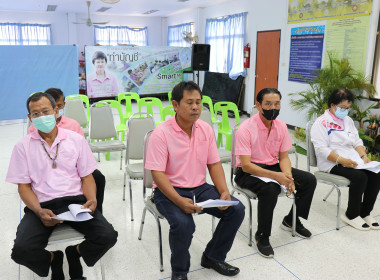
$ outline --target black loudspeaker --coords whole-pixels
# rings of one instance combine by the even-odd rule
[[[210,52],[210,45],[208,44],[193,44],[192,47],[192,58],[191,65],[193,70],[202,71],[207,71],[209,70]]]

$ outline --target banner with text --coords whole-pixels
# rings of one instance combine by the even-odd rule
[[[89,98],[108,97],[113,97],[122,92],[137,92],[139,95],[164,93],[170,91],[178,83],[183,80],[183,71],[187,71],[191,70],[191,49],[179,47],[154,47],[146,46],[142,47],[120,46],[87,46],[85,50],[86,73],[87,87],[87,94]]]
[[[301,78],[294,75],[300,75],[310,81],[314,79],[316,70],[321,69],[323,50],[324,35],[325,31],[325,25],[321,26],[313,26],[293,28],[291,30],[291,38],[290,55],[289,70],[288,81],[307,83]]]

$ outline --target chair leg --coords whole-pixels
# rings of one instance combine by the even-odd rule
[[[296,208],[295,197],[293,193],[294,198],[293,201],[293,210],[292,225],[293,225],[292,230],[292,236],[295,237],[296,221]]]
[[[131,221],[133,221],[134,220],[133,215],[133,206],[132,191],[131,181],[129,178],[129,185],[130,199],[130,203],[131,217]]]
[[[125,201],[125,196],[126,182],[126,178],[127,176],[125,171],[124,173],[124,177],[123,192],[123,201]]]
[[[109,161],[110,159],[110,152],[107,152],[106,155],[106,160]]]
[[[121,151],[120,165],[120,170],[122,170],[122,165],[123,155],[123,151]]]
[[[335,188],[335,186],[333,186],[328,193],[324,198],[323,201],[326,201],[327,199]]]
[[[101,270],[102,280],[105,280],[105,273],[104,262],[103,264],[102,259],[100,259]]]
[[[336,230],[339,230],[340,228],[340,210],[341,196],[341,192],[339,188],[340,187],[336,187],[337,193],[338,193],[337,210],[337,217],[336,226]]]
[[[217,145],[218,148],[222,146],[223,146],[223,135],[218,132]]]
[[[144,207],[141,221],[139,233],[138,240],[141,240],[142,236],[143,229],[144,225],[146,212],[147,208],[145,207]]]
[[[160,261],[160,270],[161,272],[164,271],[163,264],[163,258],[162,241],[162,235],[160,222],[158,217],[155,216],[157,223],[158,229],[159,241],[159,245]]]
[[[226,143],[225,150],[231,151],[231,145],[232,135],[226,135]]]
[[[212,229],[212,234],[214,234],[215,230],[215,216],[212,216],[212,227],[211,231]]]
[[[100,153],[98,151],[98,162],[100,162]]]

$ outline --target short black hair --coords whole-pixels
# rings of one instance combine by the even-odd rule
[[[93,55],[92,59],[92,63],[94,64],[96,59],[104,59],[107,64],[107,58],[104,52],[100,51],[96,51]]]
[[[279,95],[280,97],[280,101],[282,97],[281,92],[274,88],[265,88],[261,90],[260,91],[257,95],[256,97],[256,101],[261,104],[263,100],[264,95],[267,94],[274,93]]]
[[[65,99],[65,97],[61,89],[55,88],[50,88],[46,90],[45,93],[49,94],[53,97],[55,101],[59,100],[62,96],[64,101]]]
[[[30,102],[34,102],[38,101],[42,98],[45,97],[49,100],[51,104],[53,109],[56,107],[54,98],[49,94],[47,93],[41,92],[37,92],[33,94],[32,94],[27,100],[26,104],[28,112],[30,115],[30,110],[29,106]]]
[[[200,87],[195,83],[193,81],[183,82],[185,81],[181,82],[174,87],[172,91],[172,100],[174,100],[179,104],[183,97],[183,94],[185,90],[192,91],[196,90],[197,91],[200,93],[201,99],[202,97],[202,95]]]
[[[328,99],[328,107],[330,108],[332,103],[333,104],[336,105],[346,100],[352,103],[354,102],[355,97],[353,93],[349,90],[345,88],[338,88],[340,89],[335,89],[330,95]]]

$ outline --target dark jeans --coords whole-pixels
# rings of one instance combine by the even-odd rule
[[[369,215],[371,211],[372,211],[380,189],[380,173],[374,173],[370,171],[366,170],[359,170],[345,167],[341,165],[337,165],[331,169],[330,173],[342,176],[350,180],[349,190],[348,205],[346,213],[347,218],[352,219],[356,218],[360,215],[363,218]]]
[[[102,206],[104,198],[104,194],[106,181],[105,177],[97,168],[92,174],[96,184],[96,192],[97,204],[97,208],[102,214]]]
[[[278,195],[280,194],[281,190],[280,186],[276,183],[266,183],[261,180],[246,173],[240,168],[238,168],[235,181],[240,187],[245,188],[255,193],[258,198],[258,228],[257,233],[269,236],[271,235],[273,216],[274,209],[277,203]],[[295,184],[296,214],[297,218],[301,217],[307,220],[313,196],[317,184],[315,176],[313,174],[298,169],[292,168],[292,173]],[[260,164],[261,167],[276,172],[281,172],[279,164],[273,165],[264,165]],[[287,221],[291,221],[292,213],[292,207],[287,217]]]
[[[41,221],[29,208],[25,207],[25,214],[18,227],[11,256],[16,263],[26,266],[41,277],[46,277],[49,272],[51,256],[50,252],[45,249],[48,243],[48,239],[55,227],[59,227],[60,225],[53,227],[47,227],[43,225]],[[87,266],[92,266],[116,243],[118,234],[97,209],[96,209],[93,215],[93,219],[82,222],[64,222],[85,235],[85,240],[79,246],[80,252],[83,259]],[[52,210],[55,214],[59,214],[68,210],[67,206],[73,203],[82,204],[86,202],[85,196],[81,195],[55,199],[47,202],[41,203],[41,207]]]
[[[171,250],[171,265],[173,273],[182,274],[187,274],[190,266],[190,258],[189,249],[195,229],[195,226],[192,215],[184,213],[181,209],[172,202],[157,188],[154,190],[154,200],[157,207],[158,211],[162,213],[168,221],[170,226],[169,238],[169,242]],[[223,211],[216,208],[205,208],[203,212],[214,216],[220,219],[212,238],[207,245],[204,254],[213,261],[224,261],[228,252],[231,248],[236,234],[244,218],[245,212],[245,207],[241,202],[238,205],[230,207]],[[206,183],[198,187],[189,189],[181,188],[174,188],[182,197],[193,199],[194,194],[197,202],[201,202],[210,199],[219,199],[220,195],[215,187]],[[238,199],[231,197],[232,201]]]

